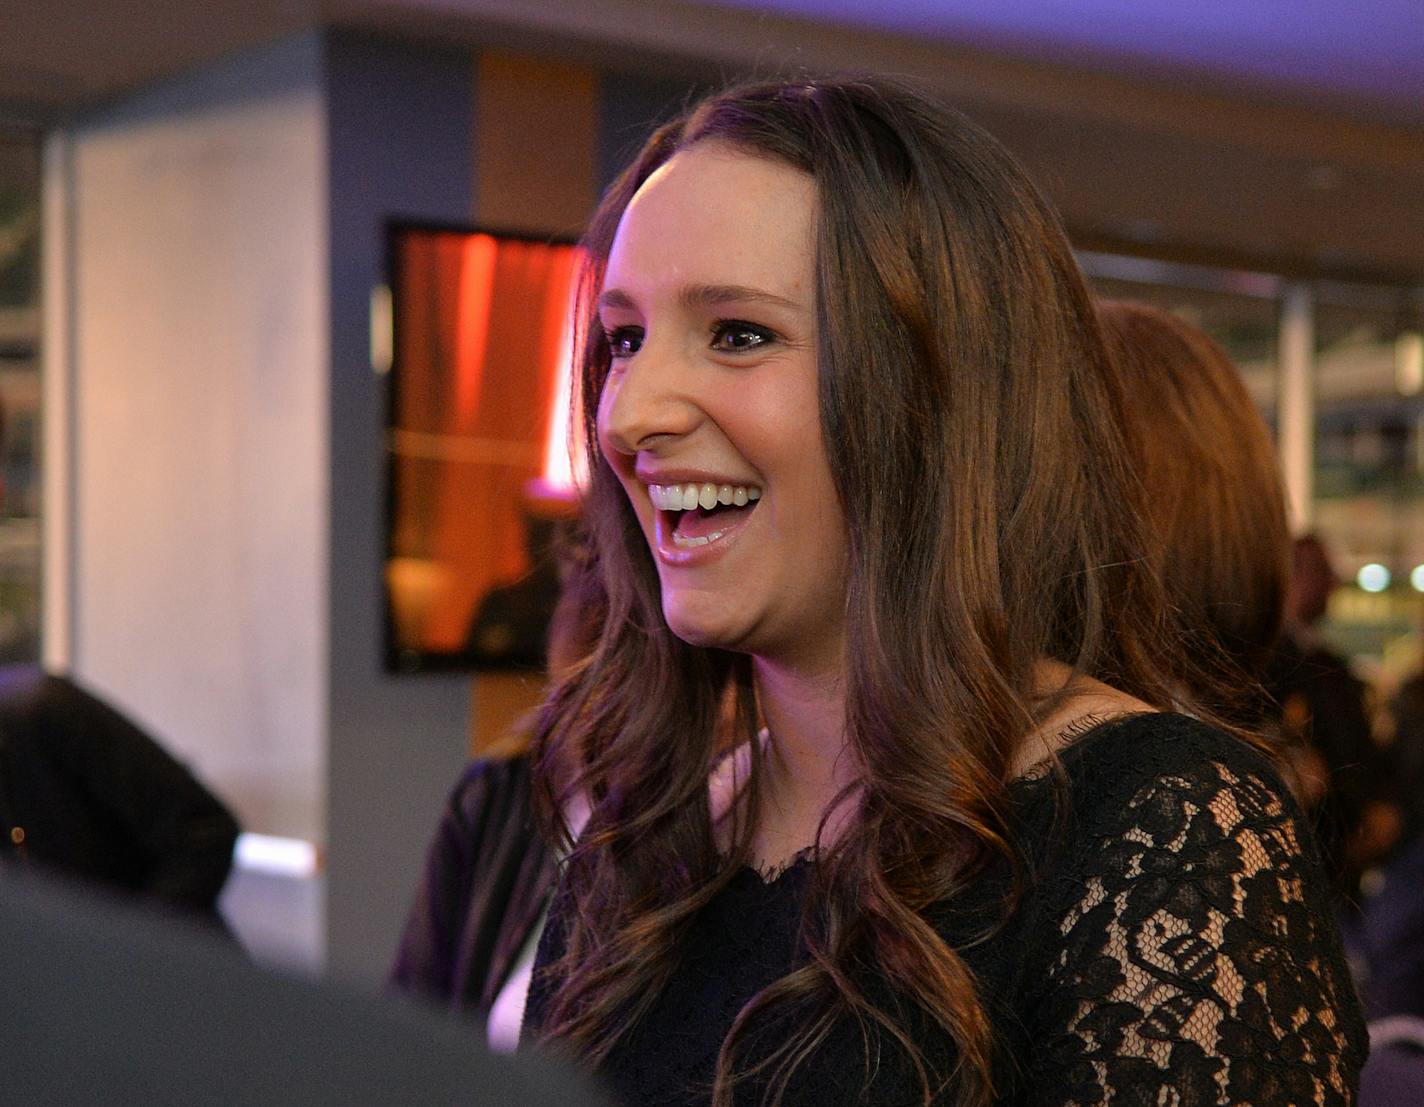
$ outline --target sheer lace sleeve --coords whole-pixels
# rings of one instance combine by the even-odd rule
[[[1358,1011],[1313,850],[1302,847],[1297,812],[1273,772],[1244,747],[1238,757],[1202,759],[1158,773],[1135,773],[1137,784],[1108,803],[1079,805],[1080,857],[1050,878],[1043,929],[1050,948],[1034,973],[1027,1028],[1037,1046],[1027,1067],[1033,1102],[1044,1104],[1270,1104],[1353,1104],[1365,1047]]]

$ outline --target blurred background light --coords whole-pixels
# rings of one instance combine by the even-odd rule
[[[1402,332],[1396,337],[1395,350],[1396,382],[1399,393],[1403,396],[1412,396],[1424,391],[1424,335],[1417,331],[1407,330]]]
[[[293,877],[307,877],[315,875],[322,868],[320,853],[315,844],[305,840],[252,833],[244,833],[239,836],[235,849],[234,859],[239,868],[271,875]]]
[[[1362,590],[1373,593],[1382,592],[1388,588],[1391,580],[1391,575],[1389,571],[1384,565],[1377,563],[1368,563],[1361,568],[1357,575],[1357,583]]]

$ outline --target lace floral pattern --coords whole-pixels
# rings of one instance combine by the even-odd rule
[[[1046,968],[1035,1021],[1046,1031],[1033,1082],[1063,1104],[1351,1104],[1364,1049],[1354,1000],[1318,875],[1300,843],[1297,818],[1275,778],[1210,759],[1187,772],[1161,775],[1135,792],[1114,822],[1085,837],[1072,880],[1053,880],[1057,900],[1068,904],[1057,927],[1061,942]]]
[[[1052,773],[1012,786],[1022,841],[1037,877],[1012,918],[985,943],[964,942],[994,916],[1005,884],[989,878],[947,907],[939,924],[947,941],[965,951],[1002,1047],[999,1104],[1039,1107],[1352,1104],[1365,1051],[1365,1032],[1333,923],[1327,887],[1292,801],[1267,761],[1240,742],[1182,715],[1145,715],[1101,725],[1078,737],[1064,754],[1064,789]],[[797,929],[810,861],[803,858],[766,884],[751,869],[741,873],[695,922],[683,961],[646,1019],[614,1051],[600,1072],[624,1103],[644,1106],[705,1103],[717,1050],[741,1004],[800,960]],[[917,1085],[907,1059],[884,1041],[869,1069],[860,1034],[844,1020],[788,1087],[784,1107],[919,1104]],[[934,1064],[952,1065],[943,1036],[910,1010],[906,1026]],[[553,920],[538,960],[547,965],[562,950],[561,925]],[[536,980],[528,1018],[537,1026],[553,982]],[[737,1104],[758,1104],[763,1090],[752,1083],[738,1091]]]

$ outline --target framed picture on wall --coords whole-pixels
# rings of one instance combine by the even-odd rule
[[[573,298],[581,251],[575,244],[470,228],[394,223],[389,227],[390,336],[386,426],[387,496],[385,568],[386,662],[391,671],[543,669],[546,629],[559,591],[561,552],[577,512],[577,488],[569,440]]]

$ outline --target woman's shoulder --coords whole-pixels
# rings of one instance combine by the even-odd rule
[[[1306,821],[1271,756],[1247,740],[1195,718],[1175,713],[1152,711],[1085,726],[1063,746],[1053,768],[1042,770],[1015,788],[1023,843],[1037,860],[1042,875],[1065,874],[1072,883],[1127,841],[1162,849],[1160,863],[1186,865],[1206,854],[1224,850],[1254,864],[1265,862],[1304,870],[1312,884],[1317,861]]]
[[[1289,798],[1289,792],[1271,755],[1250,741],[1194,717],[1174,712],[1144,712],[1106,720],[1086,719],[1062,747],[1058,760],[1064,778],[1079,801],[1098,794],[1109,803],[1144,788],[1205,788],[1219,790],[1247,784]]]
[[[1036,789],[1024,809],[1036,821],[1037,898],[1018,937],[1023,1009],[1035,1035],[1053,1034],[1074,1064],[1065,1069],[1048,1059],[1034,1062],[1034,1087],[1060,1086],[1075,1072],[1084,1078],[1079,1102],[1106,1087],[1147,1087],[1153,1102],[1186,1079],[1214,1098],[1185,1097],[1193,1102],[1211,1102],[1225,1085],[1233,1102],[1344,1102],[1363,1055],[1363,1030],[1331,912],[1328,887],[1300,812],[1268,754],[1226,731],[1181,714],[1149,713],[1091,725],[1062,748],[1058,770],[1038,778],[1062,803],[1045,803]],[[1150,1043],[1173,1043],[1170,1057],[1197,1056],[1191,1073],[1164,1063]]]
[[[509,757],[485,757],[472,760],[465,768],[450,792],[446,806],[445,822],[467,827],[494,824],[511,828],[529,823],[532,816],[532,761],[526,754]]]
[[[508,785],[529,781],[532,776],[532,760],[529,755],[521,753],[508,756],[488,756],[478,757],[467,763],[455,787],[455,793],[468,793],[491,789],[499,789]]]

